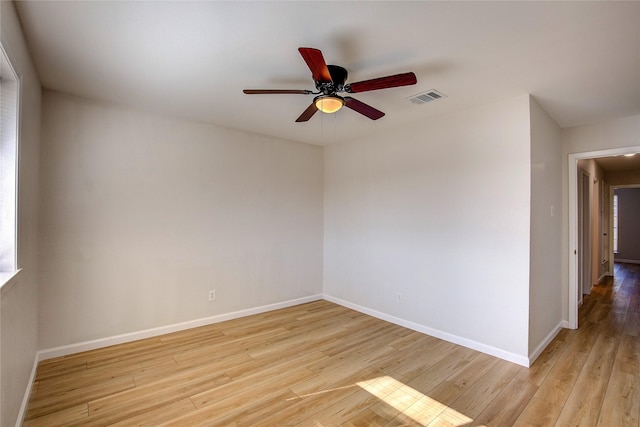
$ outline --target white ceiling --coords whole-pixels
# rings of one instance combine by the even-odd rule
[[[347,140],[387,130],[431,116],[530,93],[562,128],[640,113],[640,2],[173,2],[91,2],[23,1],[15,3],[43,86],[55,90],[288,139],[318,144]],[[385,112],[386,116],[375,122],[346,108],[331,116],[319,113],[306,123],[293,122],[313,100],[309,95],[244,95],[242,88],[315,89],[308,68],[296,49],[303,46],[321,49],[327,62],[347,68],[350,82],[410,71],[417,75],[418,85],[356,94],[352,96]],[[413,105],[404,98],[429,89],[437,89],[448,98],[422,105]]]

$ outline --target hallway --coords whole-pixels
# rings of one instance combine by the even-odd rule
[[[583,426],[639,426],[640,414],[640,265],[630,264],[616,264],[613,278],[609,277],[601,284],[593,287],[590,295],[585,295],[583,304],[579,309],[579,330],[564,329],[533,365],[527,374],[528,380],[535,383],[539,381],[540,386],[518,421],[517,425],[556,426],[578,425]]]

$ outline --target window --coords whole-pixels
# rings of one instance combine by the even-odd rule
[[[17,162],[18,102],[19,80],[10,62],[4,49],[0,45],[0,273],[13,272],[17,269],[17,249],[16,245],[17,227],[16,195],[17,191]]]
[[[613,199],[613,249],[614,253],[618,253],[618,195],[614,194]]]

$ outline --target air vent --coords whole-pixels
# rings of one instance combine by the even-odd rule
[[[422,104],[431,102],[447,96],[436,90],[432,89],[415,95],[405,99],[407,99],[415,104]]]

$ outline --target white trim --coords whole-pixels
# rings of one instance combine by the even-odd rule
[[[0,75],[2,67],[6,67],[5,70],[12,75],[4,77],[5,83],[15,81],[15,106],[12,102],[14,99],[10,99],[11,107],[15,107],[15,131],[13,137],[15,143],[13,157],[13,193],[11,196],[13,207],[10,221],[14,223],[11,232],[12,266],[2,265],[2,269],[6,269],[10,273],[14,273],[20,270],[18,256],[19,251],[18,244],[18,217],[19,195],[19,161],[22,114],[21,116],[22,96],[22,75],[18,67],[14,66],[17,62],[10,50],[6,48],[9,44],[4,41],[4,34],[0,34],[0,55],[3,59],[0,68]]]
[[[124,334],[88,341],[53,348],[40,350],[37,355],[37,361],[40,361],[81,352],[134,341],[211,324],[262,313],[293,306],[315,301],[322,300],[322,295],[319,294],[287,301],[257,307],[193,320]]]
[[[569,236],[568,248],[569,264],[568,279],[569,295],[568,320],[569,328],[574,329],[578,329],[578,278],[576,253],[578,249],[577,226],[578,228],[577,211],[577,164],[578,160],[613,156],[640,152],[640,146],[627,147],[579,153],[572,153],[568,155],[568,174]]]
[[[3,294],[8,293],[16,282],[14,279],[17,277],[21,270],[22,269],[18,269],[11,272],[0,272],[0,291]]]
[[[331,302],[389,322],[419,332],[456,344],[509,361],[528,368],[530,365],[530,361],[527,357],[510,352],[488,345],[462,337],[458,336],[403,319],[384,313],[325,294],[324,299]]]
[[[636,264],[640,264],[640,260],[622,259],[615,259],[615,262],[618,263],[625,263]]]
[[[553,340],[558,334],[565,327],[564,325],[568,322],[561,321],[544,339],[529,356],[529,366],[531,366],[544,350]]]
[[[579,299],[578,286],[578,271],[577,252],[578,248],[577,229],[578,225],[577,218],[577,182],[578,176],[577,160],[574,155],[568,155],[569,190],[569,248],[569,296],[568,319],[569,327],[573,329],[577,329],[577,307]]]
[[[40,360],[37,353],[34,359],[34,363],[32,369],[29,379],[27,388],[26,388],[22,403],[17,417],[15,427],[22,427],[26,413],[28,403],[32,392],[38,365]]]
[[[633,188],[640,188],[640,184],[610,184],[610,188],[615,191],[616,189]]]

